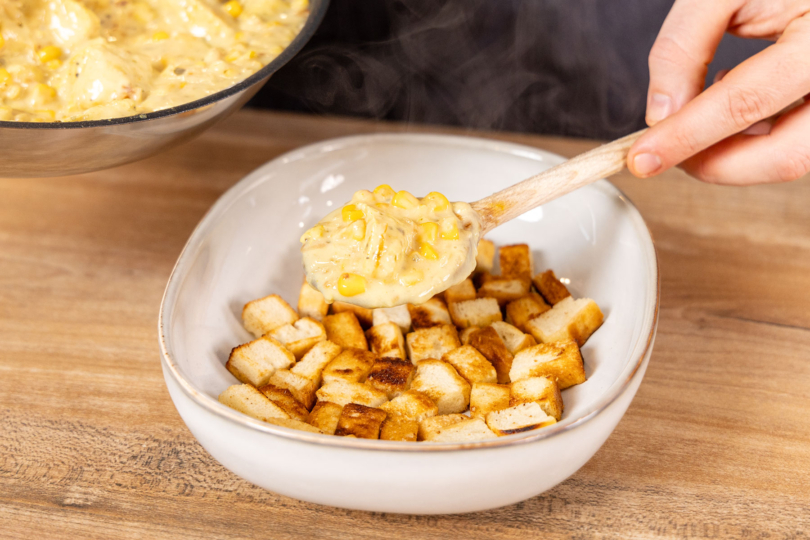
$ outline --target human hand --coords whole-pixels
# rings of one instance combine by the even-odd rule
[[[678,164],[693,176],[710,183],[741,185],[795,180],[810,171],[810,55],[810,0],[676,0],[651,51],[649,62],[651,80],[648,94],[647,123],[653,127],[632,146],[628,156],[628,166],[635,176],[652,176]],[[774,39],[775,43],[730,71],[718,82],[702,92],[707,68],[725,31],[741,37]],[[772,118],[790,106],[789,112]]]

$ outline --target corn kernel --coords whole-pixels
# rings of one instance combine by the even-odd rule
[[[338,292],[342,295],[348,297],[354,296],[365,292],[365,277],[356,274],[346,273],[342,273],[338,281]]]
[[[62,54],[62,49],[56,46],[46,46],[39,50],[37,54],[39,58],[42,63],[46,63],[52,60],[57,60],[61,58]]]
[[[406,286],[411,286],[422,281],[424,276],[422,271],[414,269],[402,276],[401,276],[399,281],[401,285]]]
[[[384,184],[377,187],[373,190],[373,193],[387,200],[392,198],[397,194],[388,184]]]
[[[406,191],[399,191],[393,198],[391,204],[396,207],[404,209],[409,209],[417,207],[419,204],[419,200],[413,195]]]
[[[300,243],[304,243],[309,240],[313,239],[317,239],[323,236],[324,232],[324,227],[321,225],[317,225],[310,229],[303,234],[300,239]]]
[[[440,234],[439,235],[441,239],[446,240],[459,240],[459,230],[456,221],[451,218],[447,218],[449,219],[443,220]]]
[[[365,237],[366,229],[366,223],[364,219],[358,219],[351,224],[352,238],[358,241],[362,241]]]
[[[418,253],[423,257],[430,260],[434,260],[438,259],[438,254],[434,248],[429,244],[425,242],[422,242],[419,247]]]
[[[46,119],[51,121],[55,120],[56,116],[55,111],[53,110],[37,110],[36,109],[35,114],[42,116],[47,118]]]
[[[55,70],[59,68],[62,64],[61,60],[55,59],[49,61],[45,63],[46,67],[52,70]]]
[[[12,81],[12,77],[10,73],[4,68],[0,67],[0,85],[4,85]]]
[[[168,33],[164,31],[156,31],[152,36],[152,40],[155,41],[162,41],[168,39],[170,37]]]
[[[234,38],[236,41],[240,41],[244,40],[245,37],[245,33],[243,32],[238,32],[234,34]]]
[[[41,101],[46,102],[51,101],[56,98],[57,93],[55,89],[45,84],[39,83],[41,84],[37,84],[35,91],[36,97]]]
[[[344,206],[341,212],[343,221],[348,222],[352,222],[363,218],[364,216],[363,212],[357,208],[353,203],[348,205]]]
[[[249,60],[250,59],[255,59],[257,56],[257,52],[252,50],[248,53]]]
[[[241,4],[236,0],[231,0],[225,3],[223,7],[225,10],[231,17],[236,18],[240,16],[243,12],[243,8]]]
[[[418,233],[419,237],[423,242],[434,243],[436,240],[439,228],[437,223],[431,222],[425,222],[427,223],[422,223],[417,226]]]
[[[447,198],[442,194],[437,192],[432,192],[425,196],[423,200],[431,206],[434,211],[442,211],[446,210],[449,206],[449,202]]]

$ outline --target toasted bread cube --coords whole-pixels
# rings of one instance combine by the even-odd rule
[[[349,403],[344,407],[340,416],[338,422],[334,435],[340,436],[353,435],[358,438],[373,439],[378,439],[379,437],[381,426],[387,415],[383,410],[354,403]]]
[[[482,238],[478,243],[476,257],[476,268],[474,272],[477,274],[483,272],[491,273],[493,269],[495,250],[495,246],[493,242]]]
[[[510,407],[510,399],[511,393],[509,385],[494,384],[488,383],[476,383],[472,385],[470,403],[470,412],[472,417],[485,419],[487,414],[493,411],[504,409]]]
[[[307,410],[311,409],[315,401],[315,391],[317,387],[311,379],[285,369],[276,371],[270,378],[268,383],[280,388],[285,388],[290,391],[294,398],[302,404]]]
[[[392,322],[398,325],[403,334],[405,334],[409,332],[411,328],[411,322],[410,313],[406,304],[389,308],[379,308],[373,310],[373,326],[390,322]]]
[[[242,413],[262,421],[268,421],[275,418],[289,418],[288,414],[250,384],[232,385],[219,395],[218,401],[223,404]]]
[[[454,367],[459,374],[471,384],[480,382],[487,383],[495,383],[497,380],[497,374],[493,365],[473,347],[469,345],[465,345],[446,353],[441,359]]]
[[[322,372],[322,380],[324,384],[339,380],[343,380],[351,382],[365,382],[377,358],[375,354],[369,351],[360,349],[345,349],[326,366]]]
[[[572,340],[553,343],[542,343],[521,351],[516,355],[511,367],[510,376],[513,381],[518,381],[531,377],[549,377],[557,382],[561,390],[585,382],[586,378],[582,357],[576,342]]]
[[[500,276],[494,275],[489,272],[482,272],[473,276],[473,280],[476,287],[479,288],[489,282],[493,280],[500,279]]]
[[[329,305],[321,293],[306,282],[304,282],[301,288],[297,305],[298,311],[300,317],[309,317],[318,321],[322,321],[327,314],[329,309]]]
[[[316,427],[297,419],[287,419],[274,418],[268,419],[268,423],[288,428],[315,433],[324,434],[324,432]]]
[[[462,414],[451,414],[429,417],[419,421],[418,436],[419,441],[431,440],[443,430],[452,425],[470,419]]]
[[[229,372],[241,382],[251,384],[258,387],[266,384],[270,377],[279,369],[285,369],[295,362],[295,356],[276,340],[269,337],[264,337],[236,347],[232,350],[226,365]]]
[[[416,373],[411,385],[412,389],[427,394],[437,406],[439,414],[447,414],[460,413],[468,409],[471,388],[469,383],[462,377],[458,373],[453,366],[446,362],[430,359],[418,362],[416,366]]]
[[[418,329],[406,335],[406,342],[409,358],[415,364],[419,361],[425,359],[438,359],[451,350],[457,348],[461,345],[458,337],[458,333],[455,327],[451,325],[444,325]]]
[[[316,393],[318,400],[331,402],[344,407],[347,403],[356,403],[370,407],[379,407],[388,401],[386,394],[367,385],[360,383],[340,380],[324,384]]]
[[[318,401],[313,408],[308,417],[308,423],[326,434],[333,435],[337,427],[339,418],[343,409],[343,406],[327,401]]]
[[[279,295],[269,295],[269,296],[249,302],[244,306],[242,313],[243,324],[246,329],[258,338],[279,327],[285,324],[292,324],[299,318],[297,312],[285,301]]]
[[[485,421],[479,418],[466,418],[465,420],[451,425],[441,430],[431,438],[426,440],[433,442],[471,442],[481,440],[496,438],[497,436],[487,425]]]
[[[497,382],[503,384],[511,382],[509,374],[512,365],[513,357],[495,329],[490,326],[473,333],[470,339],[470,345],[479,351],[494,367],[497,373]]]
[[[499,250],[499,259],[501,276],[505,278],[516,278],[521,279],[527,282],[531,281],[533,272],[532,256],[528,244],[515,244],[517,245],[502,246]]]
[[[322,381],[322,371],[331,361],[341,353],[343,349],[338,345],[329,341],[321,341],[314,346],[304,355],[302,359],[289,370],[296,374],[306,377],[314,382],[316,387],[319,387]]]
[[[328,340],[339,345],[344,349],[353,348],[368,350],[368,344],[363,330],[355,314],[349,311],[346,311],[332,315],[326,316],[323,321],[326,331]]]
[[[473,300],[477,298],[477,294],[472,279],[469,278],[447,289],[444,293],[444,299],[448,304],[456,302],[460,302],[469,300]]]
[[[480,328],[476,326],[472,326],[463,329],[459,334],[460,341],[462,345],[468,345],[470,341],[472,334],[480,329]]]
[[[498,321],[491,324],[503,341],[510,353],[515,354],[523,349],[537,344],[536,340],[530,335],[524,333],[514,326],[505,322]]]
[[[531,292],[526,296],[509,302],[506,307],[506,321],[519,329],[523,332],[527,332],[525,324],[530,320],[542,314],[551,309],[551,308],[539,294]]]
[[[538,404],[546,414],[560,421],[564,406],[558,383],[554,379],[547,377],[530,377],[512,383],[510,391],[509,405],[513,406],[525,403],[533,402]]]
[[[292,394],[288,389],[276,387],[275,385],[267,384],[258,389],[259,391],[288,414],[289,417],[297,420],[306,421],[309,415],[309,411],[299,402],[294,398]]]
[[[326,332],[322,323],[310,317],[305,317],[292,324],[283,325],[269,332],[268,336],[274,338],[285,346],[294,356],[296,360],[300,359],[315,345],[319,342],[326,340]]]
[[[406,359],[403,334],[399,326],[394,323],[390,322],[373,326],[373,327],[366,331],[366,337],[372,352],[380,357],[389,357],[402,359]]]
[[[479,327],[487,326],[493,322],[502,320],[502,313],[499,305],[496,299],[492,298],[482,298],[478,299],[470,300],[449,304],[449,310],[454,324],[460,328]]]
[[[594,301],[586,298],[575,300],[570,297],[559,302],[550,310],[527,323],[526,328],[539,343],[549,343],[573,338],[581,347],[593,333],[602,325],[604,318],[600,309]]]
[[[413,390],[408,390],[390,401],[381,405],[380,408],[388,413],[390,417],[402,417],[411,419],[420,422],[426,418],[432,417],[438,415],[438,407],[434,402],[427,394]]]
[[[488,414],[486,418],[486,424],[493,432],[499,436],[504,436],[534,430],[550,425],[555,424],[556,420],[552,417],[547,415],[537,403],[532,402],[518,405],[498,411],[494,411]]]
[[[414,329],[425,328],[436,326],[453,324],[448,310],[444,302],[440,298],[433,297],[422,304],[416,305],[412,304],[408,304],[408,309],[410,314],[412,325]]]
[[[344,312],[349,312],[354,313],[363,328],[370,328],[373,324],[373,310],[344,302],[336,301],[331,306],[331,310],[332,314],[336,314]]]
[[[497,300],[499,307],[503,307],[510,302],[526,296],[529,292],[531,284],[529,280],[517,278],[494,278],[483,284],[478,290],[478,294],[479,298],[493,298]]]
[[[536,275],[532,280],[536,288],[549,304],[555,305],[566,298],[571,297],[570,293],[562,282],[558,280],[552,270],[547,271]]]
[[[381,358],[374,363],[366,381],[366,383],[376,389],[386,393],[389,399],[393,398],[408,390],[415,373],[415,366],[408,360],[403,360],[396,358]]]
[[[392,417],[388,416],[381,426],[379,440],[385,440],[400,441],[417,442],[419,423],[415,420],[402,417]]]

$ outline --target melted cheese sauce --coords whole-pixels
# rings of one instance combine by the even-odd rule
[[[0,0],[0,121],[82,121],[128,116],[172,107],[198,99],[232,86],[260,69],[281,53],[302,28],[308,15],[308,0],[7,0]]]
[[[387,186],[380,186],[372,192],[365,190],[357,191],[349,204],[331,213],[302,236],[302,254],[308,282],[322,293],[328,302],[339,300],[369,308],[397,306],[406,303],[420,303],[467,278],[475,268],[477,246],[481,231],[481,221],[469,204],[461,202],[449,203],[442,194],[432,193],[421,199],[402,191],[397,193]]]

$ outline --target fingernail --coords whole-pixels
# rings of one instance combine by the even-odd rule
[[[741,133],[747,135],[769,135],[773,127],[770,122],[763,120],[752,125]]]
[[[648,176],[653,174],[661,168],[662,164],[661,159],[656,154],[650,153],[642,153],[635,156],[633,160],[633,167],[635,173],[641,176]]]
[[[647,113],[647,120],[650,125],[660,122],[672,114],[673,110],[673,103],[671,98],[667,95],[659,93],[653,93],[650,98]]]

